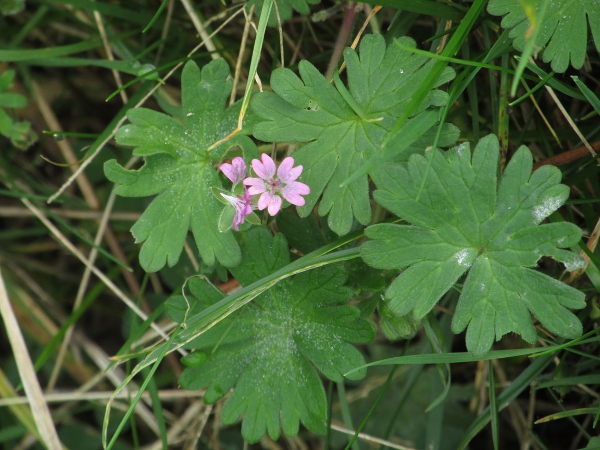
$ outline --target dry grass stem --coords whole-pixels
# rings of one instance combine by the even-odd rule
[[[108,40],[106,32],[102,18],[100,14],[97,10],[94,10],[93,15],[100,35],[103,43],[104,49],[106,53],[108,60],[115,61],[112,49]],[[120,72],[115,69],[111,69],[114,78],[117,86],[120,90],[119,94],[122,100],[123,104],[127,104],[128,98],[126,92],[122,88],[123,85],[121,77]]]
[[[185,448],[188,450],[194,450],[198,448],[198,444],[207,423],[210,415],[213,409],[213,405],[202,405],[204,406],[202,414],[196,418],[196,420],[192,428],[195,432],[193,437]]]
[[[49,208],[49,211],[56,216],[68,219],[99,220],[105,215],[105,211],[78,210],[54,208]],[[9,218],[17,218],[34,217],[34,214],[26,208],[17,206],[0,206],[0,217]],[[108,216],[109,220],[114,221],[119,221],[134,222],[140,218],[141,214],[136,212],[117,211],[115,212],[111,212]]]
[[[552,98],[562,114],[567,121],[569,125],[579,138],[585,147],[586,147],[593,157],[597,157],[597,154],[593,148],[589,143],[579,128],[575,123],[569,113],[567,112],[559,98],[556,95],[553,88],[549,85],[545,85],[544,87]]]
[[[40,386],[24,339],[10,303],[2,275],[1,269],[0,271],[0,313],[3,319],[6,331],[16,363],[19,374],[36,424],[43,444],[50,450],[61,450],[62,446],[56,430],[48,405],[45,400],[42,390]]]
[[[79,285],[75,300],[72,307],[72,312],[74,312],[80,307],[85,295],[92,272],[91,269],[94,265],[99,252],[97,248],[101,245],[102,239],[107,228],[109,213],[113,207],[116,196],[114,189],[110,195],[105,209],[105,213],[98,228],[94,242],[95,247],[91,249],[89,257],[90,266],[86,266]],[[50,391],[54,389],[60,370],[64,358],[73,333],[73,327],[70,327],[66,332],[62,342],[56,359],[56,363],[54,367],[47,385],[46,391]]]
[[[375,437],[368,434],[362,433],[358,433],[358,439],[375,444],[378,444],[387,446],[390,448],[400,450],[416,450],[416,447],[402,445],[386,440]],[[332,429],[347,435],[353,436],[356,432],[346,428],[332,421],[331,428]]]
[[[229,102],[230,106],[235,102],[235,98],[238,82],[241,74],[243,58],[245,50],[251,22],[253,13],[256,5],[252,5],[248,14],[244,14],[246,18],[242,35],[238,57],[236,63],[233,80],[233,84]]]
[[[220,57],[217,51],[217,47],[215,45],[212,40],[212,36],[207,33],[206,29],[199,18],[193,6],[189,0],[181,0],[181,4],[182,3],[196,30],[201,38],[208,51],[211,52],[211,58],[216,59]]]
[[[190,424],[207,408],[202,401],[194,401],[186,408],[185,412],[181,415],[177,421],[173,423],[167,433],[167,441],[173,445],[182,442],[188,438],[191,430],[189,430]],[[162,449],[162,440],[157,440],[157,441],[149,445],[142,447],[142,450],[158,450]],[[185,394],[190,392],[184,391]]]
[[[103,273],[90,263],[80,251],[48,220],[39,209],[32,204],[29,200],[23,198],[22,201],[50,231],[63,245],[87,267],[90,267],[91,271],[120,299],[139,317],[145,321],[148,317],[143,311],[139,309],[135,303],[130,299]],[[163,338],[168,341],[169,337],[153,322],[150,326]]]
[[[154,61],[154,65],[156,66],[158,65],[165,47],[165,42],[168,36],[169,31],[171,26],[174,7],[174,0],[169,0],[167,6],[167,11],[164,25],[161,32],[161,41],[164,41],[159,45]]]
[[[79,391],[69,392],[51,392],[43,394],[44,401],[48,403],[65,403],[85,401],[99,401],[101,402],[108,401],[115,392],[109,391],[77,392]],[[193,398],[202,398],[204,391],[185,391],[178,389],[158,391],[158,395],[161,401],[175,401]],[[0,407],[13,405],[28,404],[30,400],[23,396],[0,399]],[[135,389],[130,391],[119,392],[116,399],[126,400],[138,393]],[[142,393],[142,399],[149,402],[151,400],[149,392]],[[204,405],[201,401],[199,405]]]

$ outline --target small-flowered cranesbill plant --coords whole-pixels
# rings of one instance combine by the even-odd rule
[[[294,158],[286,157],[281,163],[278,169],[272,158],[262,153],[261,160],[252,159],[252,168],[257,177],[246,177],[247,167],[242,157],[233,157],[232,164],[226,163],[221,164],[220,169],[233,184],[230,192],[225,192],[217,188],[213,189],[213,193],[220,201],[226,205],[221,214],[219,221],[219,229],[223,232],[228,230],[232,227],[237,231],[246,220],[252,224],[260,224],[259,218],[253,211],[254,209],[267,210],[270,216],[275,216],[282,208],[283,200],[297,206],[302,206],[306,203],[302,196],[310,194],[310,188],[305,184],[296,180],[300,177],[303,169],[302,164],[294,168]]]

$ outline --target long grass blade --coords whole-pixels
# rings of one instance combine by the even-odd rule
[[[494,450],[498,450],[499,446],[499,439],[498,416],[498,412],[496,403],[495,382],[494,369],[492,360],[488,361],[489,402],[489,407],[491,415],[492,437],[493,444]]]

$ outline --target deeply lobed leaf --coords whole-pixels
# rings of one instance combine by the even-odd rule
[[[217,260],[225,266],[234,266],[240,262],[241,253],[238,245],[230,232],[221,233],[218,228],[218,219],[223,206],[211,194],[211,187],[220,187],[221,183],[213,163],[221,158],[226,147],[224,143],[209,153],[208,148],[215,142],[230,133],[235,127],[236,111],[231,108],[226,111],[225,107],[232,85],[227,64],[223,59],[217,59],[203,67],[201,72],[192,60],[185,65],[182,75],[183,122],[164,114],[144,108],[131,109],[127,114],[131,124],[123,126],[116,134],[117,143],[134,147],[133,154],[143,156],[145,163],[139,170],[127,170],[112,159],[105,164],[105,173],[108,179],[119,184],[116,189],[118,195],[130,197],[156,196],[132,228],[132,232],[138,242],[143,242],[139,261],[146,271],[157,271],[167,264],[172,267],[179,259],[188,230],[192,231],[201,257],[210,266]],[[225,144],[229,146],[240,145],[247,153],[256,154],[256,147],[247,136],[239,135]]]
[[[581,323],[569,310],[584,307],[584,294],[532,269],[542,256],[549,256],[565,264],[570,271],[581,266],[584,262],[578,255],[560,248],[576,245],[581,235],[579,228],[569,223],[539,224],[566,201],[569,189],[560,183],[561,174],[555,167],[545,166],[532,174],[532,159],[530,151],[522,146],[512,158],[497,187],[498,142],[496,136],[488,136],[479,142],[472,156],[466,144],[444,154],[438,150],[431,151],[425,156],[413,155],[407,166],[397,165],[387,167],[382,173],[378,190],[373,194],[376,201],[413,225],[378,224],[367,228],[366,235],[372,239],[361,247],[361,254],[367,263],[378,268],[405,269],[386,292],[390,310],[399,317],[411,313],[418,319],[425,316],[458,279],[470,269],[452,323],[453,332],[459,333],[467,327],[467,346],[472,353],[481,354],[488,351],[494,339],[515,331],[530,343],[537,337],[529,313],[534,314],[549,331],[567,338],[574,338],[581,334]]]
[[[597,49],[600,52],[600,3],[596,0],[559,0],[548,3],[543,19],[534,25],[541,28],[535,44],[543,49],[543,62],[550,62],[553,70],[557,72],[565,72],[570,64],[575,68],[580,69],[584,63],[588,42],[588,20]],[[488,10],[491,14],[504,16],[501,25],[505,28],[511,28],[510,35],[514,40],[515,47],[519,50],[523,50],[526,42],[526,37],[531,31],[531,25],[520,0],[490,0]],[[533,5],[539,13],[542,0],[534,0]]]
[[[243,414],[242,435],[250,442],[257,442],[267,433],[274,439],[278,439],[281,427],[289,437],[297,434],[300,422],[313,431],[321,433],[325,431],[326,401],[323,387],[315,368],[332,380],[341,381],[345,372],[364,364],[364,358],[351,343],[364,343],[373,340],[375,332],[373,325],[360,317],[359,309],[345,304],[352,294],[350,289],[342,286],[347,275],[340,267],[325,267],[297,275],[281,282],[262,294],[240,312],[217,324],[187,346],[207,356],[206,361],[199,366],[186,368],[180,379],[181,386],[187,389],[206,389],[205,402],[212,403],[223,397],[232,388],[236,387],[223,406],[222,419],[225,424],[235,423]],[[283,235],[272,236],[266,228],[253,228],[246,236],[241,264],[230,271],[242,285],[248,285],[289,263],[288,245]],[[219,300],[222,296],[214,293],[202,279],[191,279],[190,290],[199,303],[197,308],[203,308]],[[173,320],[181,320],[187,304],[182,297],[170,299],[168,309]],[[353,378],[363,378],[365,370],[353,373]]]
[[[348,91],[344,86],[333,87],[308,60],[299,63],[300,78],[289,69],[278,69],[273,72],[271,80],[272,92],[264,92],[256,96],[252,104],[253,108],[262,119],[254,128],[254,135],[261,140],[272,142],[309,142],[294,154],[295,161],[304,166],[303,181],[312,188],[304,206],[297,208],[301,217],[307,217],[322,194],[318,211],[321,216],[328,214],[328,226],[339,235],[350,232],[354,218],[364,226],[371,221],[368,180],[366,175],[346,185],[340,186],[371,157],[378,152],[381,144],[410,100],[413,92],[431,67],[426,58],[406,51],[395,45],[386,46],[384,39],[381,35],[366,35],[361,42],[359,53],[348,47],[344,52],[348,77]],[[419,137],[398,157],[405,157],[426,147],[432,138],[424,133],[430,128],[431,124],[421,131]],[[430,106],[440,106],[446,102],[446,94],[434,90],[421,104],[415,114],[422,112]],[[447,125],[440,145],[452,145],[458,136],[456,128]],[[438,81],[438,85],[453,79],[454,72],[448,68]],[[408,38],[401,38],[403,45],[415,47],[415,42]],[[374,168],[368,174],[374,176],[379,168]]]

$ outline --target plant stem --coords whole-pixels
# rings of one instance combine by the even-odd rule
[[[328,80],[332,80],[334,72],[337,68],[338,63],[343,55],[343,51],[349,40],[352,29],[356,20],[357,2],[348,2],[347,4],[345,13],[341,28],[334,48],[330,62],[325,75]]]

